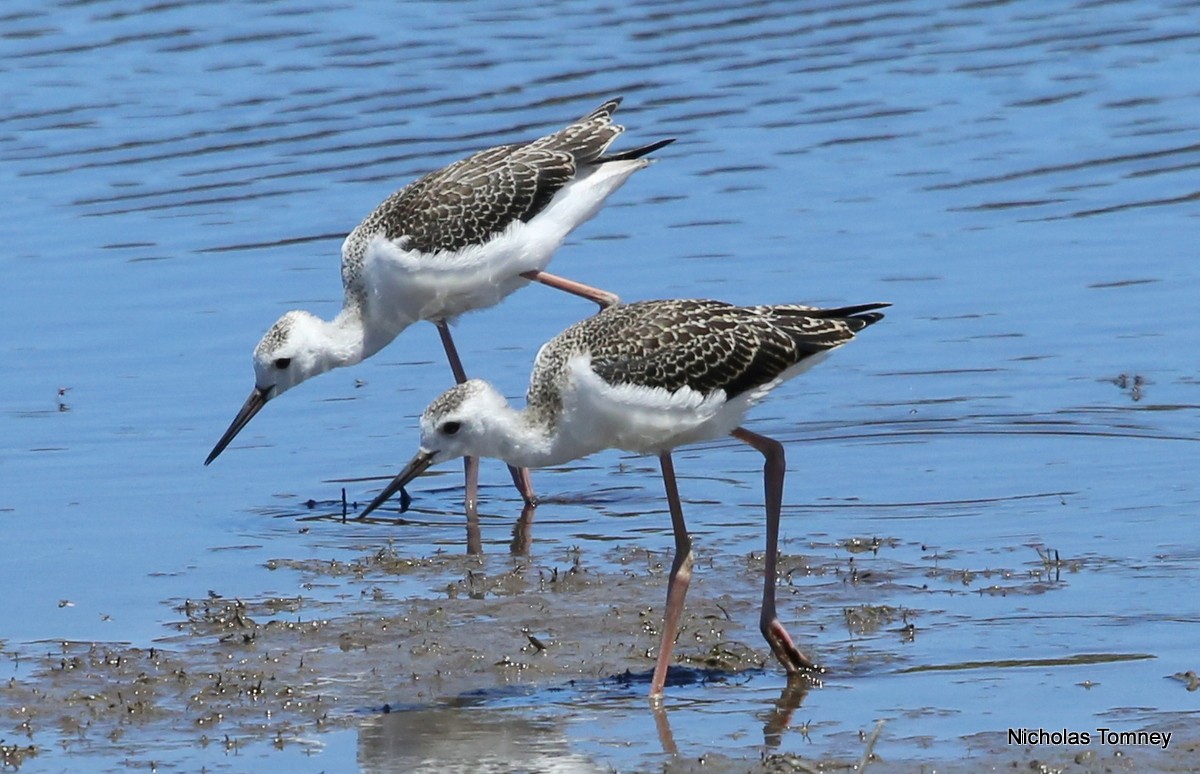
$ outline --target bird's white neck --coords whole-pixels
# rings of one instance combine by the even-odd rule
[[[497,458],[513,466],[527,468],[538,468],[560,464],[578,456],[563,452],[562,445],[547,421],[540,416],[526,409],[516,409],[506,404],[492,409],[484,421],[484,431],[475,440],[469,453],[473,455]]]
[[[369,317],[364,311],[364,305],[348,297],[346,305],[333,321],[328,324],[327,333],[331,354],[338,358],[347,358],[336,363],[335,367],[352,365],[372,356],[392,342],[412,322],[402,317],[373,315]]]
[[[369,352],[366,345],[367,336],[358,309],[345,308],[331,321],[321,320],[317,333],[319,357],[325,361],[323,370],[354,365],[360,362],[383,345]]]

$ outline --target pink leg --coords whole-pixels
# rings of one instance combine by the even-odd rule
[[[766,547],[763,594],[760,628],[776,657],[790,675],[821,670],[797,648],[777,615],[775,597],[776,571],[778,556],[778,539],[782,502],[783,485],[786,466],[783,446],[779,442],[740,427],[731,432],[732,436],[750,445],[765,456],[764,481],[766,519]]]
[[[443,320],[439,320],[435,323],[456,382],[460,384],[468,380],[451,336],[448,324]],[[477,508],[478,488],[478,458],[468,457],[464,459],[466,486],[465,498],[468,514],[474,513]],[[514,482],[526,505],[536,505],[537,501],[528,470],[508,466]]]
[[[529,271],[521,274],[522,277],[540,282],[546,285],[592,301],[598,304],[601,310],[619,303],[619,297],[612,293],[549,273],[542,271]]]
[[[459,356],[452,339],[449,327],[445,320],[439,320],[435,322],[443,346],[455,379],[457,384],[461,384],[468,380]]]
[[[525,505],[529,509],[538,505],[538,500],[534,491],[530,473],[527,468],[519,468],[509,465],[508,468],[515,486],[522,497]]]
[[[663,452],[659,457],[670,511],[675,542],[675,555],[669,578],[660,649],[651,684],[650,699],[655,702],[660,702],[684,605],[684,601],[691,576],[693,561],[691,540],[687,530],[678,493],[672,458],[669,452]]]
[[[479,468],[479,459],[475,457],[464,457],[464,478],[465,484],[464,503],[466,512],[469,519],[477,517]]]
[[[475,503],[468,503],[466,510],[466,554],[472,556],[478,556],[483,554],[482,538],[480,524],[477,509]],[[467,474],[469,481],[473,472],[477,483],[478,466],[476,465],[473,471],[469,470]]]

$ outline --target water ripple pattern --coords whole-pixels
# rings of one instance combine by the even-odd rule
[[[749,772],[774,753],[854,764],[880,719],[874,752],[890,762],[1028,761],[1004,741],[1008,728],[1176,730],[1194,745],[1197,526],[1200,421],[1198,228],[1200,224],[1200,6],[1188,1],[1009,3],[898,0],[577,2],[177,2],[8,0],[0,11],[0,187],[4,192],[0,358],[0,647],[9,665],[0,699],[5,766],[32,743],[27,768],[220,767],[226,754],[197,740],[229,733],[256,770],[412,770],[423,760],[452,770],[463,750],[437,740],[520,736],[473,748],[540,772],[556,759],[579,770],[660,770],[675,754]],[[774,668],[712,667],[708,625],[751,645],[762,536],[760,458],[732,440],[678,453],[677,470],[699,557],[679,654],[695,657],[657,726],[622,673],[650,667],[633,640],[588,629],[661,613],[661,563],[672,543],[655,461],[608,452],[538,476],[543,505],[524,521],[503,465],[483,464],[480,565],[465,564],[460,471],[453,467],[415,482],[413,512],[357,523],[341,518],[375,495],[415,444],[419,411],[451,382],[433,326],[417,326],[367,364],[316,379],[254,423],[210,469],[200,464],[249,380],[251,348],[274,318],[296,306],[330,317],[340,306],[339,243],[382,198],[419,175],[486,146],[540,136],[617,93],[625,97],[619,119],[638,138],[677,137],[559,251],[553,271],[634,298],[711,297],[738,303],[889,301],[895,306],[870,335],[778,391],[748,425],[787,444],[780,615],[831,672],[824,687],[797,698]],[[109,653],[162,648],[186,671],[224,641],[212,621],[373,621],[412,610],[471,629],[482,672],[432,687],[406,681],[431,662],[371,662],[396,646],[328,647],[313,685],[344,725],[289,733],[283,750],[226,711],[224,728],[183,699],[113,722],[124,741],[13,713],[37,694],[100,695],[96,687],[37,663],[111,665]],[[593,309],[568,295],[530,286],[499,307],[462,318],[454,336],[471,371],[518,399],[539,344]],[[517,593],[566,606],[563,628],[529,630],[551,653],[591,653],[593,672],[523,671]],[[616,591],[553,595],[565,578],[606,578]],[[1147,747],[1124,748],[1143,769],[1161,763]],[[1096,742],[1062,753],[1110,757],[1114,747]]]

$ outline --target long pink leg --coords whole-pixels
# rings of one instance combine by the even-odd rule
[[[448,325],[445,320],[439,320],[435,323],[456,382],[460,384],[468,380],[466,374],[452,339]],[[464,461],[466,493],[465,491],[466,507],[469,515],[477,510],[479,459],[474,457],[465,457]],[[530,475],[527,469],[508,466],[515,485],[526,505],[536,506],[537,502]]]
[[[451,335],[448,324],[445,320],[439,320],[435,322],[437,328],[456,383],[461,384],[467,381],[467,377]]]
[[[509,465],[508,469],[512,478],[514,485],[522,497],[525,507],[536,507],[538,504],[538,500],[534,491],[530,471],[526,468],[519,468]]]
[[[766,519],[766,547],[762,609],[760,621],[760,629],[776,657],[789,674],[820,671],[819,667],[797,648],[777,615],[775,594],[778,553],[778,537],[780,522],[784,478],[786,470],[784,448],[779,442],[740,427],[731,432],[732,436],[750,445],[764,455],[764,488]]]
[[[691,576],[693,563],[692,545],[686,526],[678,493],[672,458],[669,452],[659,454],[660,463],[671,516],[675,545],[675,555],[668,583],[667,599],[664,616],[660,649],[650,688],[650,699],[655,702],[661,699],[664,686]]]
[[[469,507],[466,514],[466,553],[470,556],[479,556],[483,554],[482,537],[481,529],[477,510],[472,507]]]
[[[601,310],[619,303],[619,297],[615,294],[543,271],[528,271],[521,274],[524,278],[537,281],[549,286],[592,301],[598,304]]]

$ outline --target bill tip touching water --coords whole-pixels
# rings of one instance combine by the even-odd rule
[[[799,374],[879,320],[886,302],[826,309],[797,305],[765,305],[742,307],[711,300],[664,300],[615,305],[564,330],[538,350],[524,409],[516,409],[489,383],[475,379],[456,385],[434,400],[422,414],[420,450],[360,515],[364,518],[432,465],[462,456],[495,457],[523,468],[554,466],[610,447],[659,457],[677,545],[669,585],[659,657],[651,683],[651,697],[661,696],[691,570],[691,546],[676,485],[671,451],[679,446],[729,435],[757,449],[764,457],[764,495],[767,541],[760,631],[789,675],[816,674],[822,670],[795,646],[775,611],[775,573],[785,460],[781,443],[740,427],[746,412],[779,384]]]

